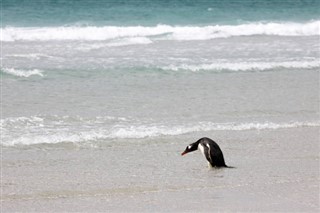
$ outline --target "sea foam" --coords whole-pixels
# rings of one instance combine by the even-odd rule
[[[71,117],[67,116],[61,117],[34,117],[25,117],[1,119],[1,131],[3,135],[1,143],[4,146],[26,145],[43,144],[55,144],[65,142],[77,143],[102,141],[110,139],[126,139],[149,138],[153,138],[186,134],[194,132],[219,131],[236,131],[259,130],[270,130],[305,127],[320,127],[320,121],[298,121],[277,123],[271,122],[246,122],[242,123],[232,122],[225,123],[203,122],[199,122],[191,124],[169,125],[155,123],[143,124],[126,118],[106,117],[98,117],[91,119],[87,119],[79,117]]]
[[[5,27],[1,29],[2,31],[0,39],[2,41],[10,42],[15,41],[39,41],[62,40],[79,40],[98,41],[128,38],[139,38],[137,42],[141,42],[142,38],[150,38],[154,40],[207,40],[217,38],[225,38],[235,36],[269,35],[280,36],[310,36],[319,35],[320,24],[320,20],[316,20],[305,23],[277,23],[273,22],[267,23],[262,23],[258,22],[236,25],[221,25],[199,26],[180,26],[160,25],[148,27],[144,26],[130,26],[126,27],[120,26],[87,26],[83,27],[79,26],[42,27]],[[145,39],[142,43],[146,43]]]
[[[159,67],[159,69],[166,70],[178,71],[180,70],[199,71],[213,70],[218,71],[228,70],[231,71],[258,71],[271,70],[276,68],[289,69],[293,68],[300,69],[309,69],[316,68],[320,67],[320,60],[310,60],[308,61],[294,61],[272,62],[252,62],[248,61],[240,62],[219,62],[208,64],[196,64],[198,65],[188,64],[175,65],[165,66]]]
[[[44,75],[42,70],[36,69],[27,70],[23,69],[7,68],[3,68],[0,70],[4,72],[4,73],[19,77],[27,77],[25,78],[35,75],[39,75],[37,76],[43,77]]]

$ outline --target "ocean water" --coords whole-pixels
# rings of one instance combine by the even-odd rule
[[[156,141],[188,135],[214,136],[212,132],[230,131],[234,133],[251,130],[257,131],[320,126],[319,112],[320,24],[319,1],[306,0],[268,1],[251,0],[243,1],[176,0],[172,1],[128,1],[102,0],[86,1],[60,0],[56,1],[42,0],[23,1],[1,0],[1,86],[2,92],[1,147],[25,147],[69,144],[88,147],[105,146],[122,141],[130,144],[142,141]]]

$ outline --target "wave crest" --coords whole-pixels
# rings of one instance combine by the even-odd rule
[[[4,146],[29,145],[40,144],[55,144],[65,142],[79,143],[91,141],[102,141],[108,139],[124,139],[153,138],[167,136],[172,136],[186,134],[194,132],[219,131],[238,131],[257,130],[280,129],[306,127],[320,127],[320,121],[291,122],[283,123],[264,122],[234,123],[235,122],[227,123],[199,122],[194,124],[177,125],[175,126],[159,124],[147,124],[141,125],[125,118],[105,117],[99,117],[92,119],[86,119],[79,117],[74,118],[69,116],[61,117],[55,117],[51,118],[37,117],[31,117],[9,118],[1,120],[1,130],[3,134],[1,144]]]
[[[19,77],[27,77],[25,78],[35,75],[39,75],[37,76],[43,77],[44,75],[42,70],[37,69],[27,70],[11,68],[2,68],[1,71],[7,74],[8,74]]]
[[[104,26],[100,27],[94,26],[78,27],[80,26],[56,27],[7,27],[1,28],[2,32],[0,40],[9,42],[16,41],[38,41],[61,40],[79,40],[98,41],[128,38],[139,38],[140,42],[141,38],[157,40],[206,40],[218,38],[225,38],[235,36],[269,35],[282,36],[310,36],[319,35],[320,20],[316,20],[305,23],[252,23],[237,25],[222,25],[200,26],[181,26],[159,25],[151,27],[139,26],[131,26],[127,27],[115,26]]]
[[[187,70],[196,72],[197,71],[202,71],[210,70],[221,71],[225,70],[234,71],[258,71],[271,70],[277,68],[291,69],[292,68],[305,69],[309,69],[316,68],[320,67],[320,61],[316,60],[312,61],[295,61],[273,62],[234,62],[230,63],[226,62],[219,62],[210,64],[188,65],[189,64],[174,65],[159,67],[159,69],[166,70],[178,71],[181,70]]]

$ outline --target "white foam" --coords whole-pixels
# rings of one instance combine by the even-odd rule
[[[122,39],[112,42],[109,43],[108,46],[123,46],[139,44],[148,44],[153,43],[149,38],[143,37],[131,37],[133,38],[128,38]]]
[[[90,141],[99,141],[107,139],[131,139],[151,137],[152,138],[164,136],[172,136],[185,134],[195,132],[218,131],[237,131],[279,129],[306,127],[320,127],[320,121],[290,122],[276,123],[272,122],[226,123],[200,122],[199,123],[173,126],[168,125],[154,124],[143,125],[135,123],[124,118],[108,117],[99,117],[91,119],[86,119],[79,117],[71,117],[67,116],[61,117],[56,116],[51,118],[37,117],[25,117],[1,119],[1,125],[2,139],[1,144],[5,146],[26,145],[43,144],[41,143],[54,144],[64,142],[80,143]]]
[[[1,41],[17,41],[21,40],[28,41],[37,41],[60,40],[80,40],[99,41],[116,39],[127,38],[142,38],[148,36],[152,36],[161,34],[166,32],[172,27],[166,26],[162,26],[161,25],[154,27],[141,27],[143,26],[123,27],[112,26],[96,27],[93,26],[89,27],[45,27],[40,28],[28,27],[6,27],[2,29],[2,34]]]
[[[126,27],[116,26],[104,26],[100,27],[92,26],[74,26],[52,27],[5,27],[1,29],[2,31],[0,40],[9,42],[16,41],[37,41],[60,40],[81,40],[98,41],[127,38],[151,39],[178,40],[205,40],[217,38],[225,38],[233,36],[271,35],[280,36],[310,36],[319,35],[320,24],[320,20],[317,20],[304,23],[252,23],[237,25],[222,25],[200,26],[181,26],[159,25],[150,27],[140,26],[130,26]],[[145,40],[141,43],[144,43],[148,40]]]
[[[208,131],[215,130],[227,130],[236,131],[253,130],[257,130],[278,129],[290,128],[309,127],[319,127],[320,125],[320,121],[316,121],[312,122],[299,122],[279,123],[268,122],[262,123],[255,122],[249,123],[238,123],[240,124],[234,123],[223,123],[221,124],[207,123],[203,129],[205,130],[207,129]]]
[[[32,53],[30,54],[17,54],[7,55],[4,57],[9,58],[25,58],[33,60],[39,60],[43,58],[53,58],[55,57],[39,53]]]
[[[44,75],[43,73],[44,71],[37,69],[27,70],[11,68],[2,68],[1,70],[5,73],[20,77],[29,77],[33,75],[37,75],[43,77]]]
[[[134,45],[141,45],[145,44],[145,45],[153,43],[151,40],[145,37],[131,37],[133,38],[129,38],[119,39],[113,40],[109,42],[89,44],[87,43],[81,44],[75,49],[82,51],[88,51],[95,50],[103,48],[112,47],[116,47]]]
[[[232,63],[228,62],[218,62],[210,64],[188,65],[189,64],[174,65],[159,67],[160,69],[177,71],[182,70],[198,71],[205,70],[213,70],[220,71],[224,70],[237,71],[257,71],[270,70],[276,68],[299,68],[304,69],[319,68],[320,66],[320,61],[318,60],[315,60],[311,61],[295,61],[273,62],[236,62]]]

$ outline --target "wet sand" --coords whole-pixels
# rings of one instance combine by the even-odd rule
[[[90,144],[78,145],[68,144],[42,145],[10,148],[2,147],[2,179],[1,183],[2,193],[2,207],[1,212],[189,212],[237,211],[250,212],[319,212],[319,127],[308,127],[271,130],[229,131],[220,131],[190,134],[171,137],[164,137],[155,141],[151,139],[124,141],[106,141],[102,144]],[[227,165],[237,167],[233,169],[209,169],[205,160],[200,152],[194,152],[182,157],[180,154],[188,144],[203,136],[210,137],[218,142],[224,153]]]

